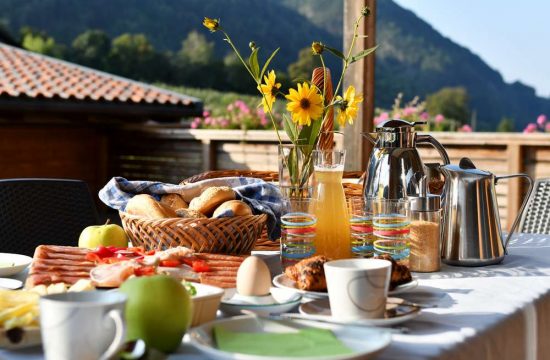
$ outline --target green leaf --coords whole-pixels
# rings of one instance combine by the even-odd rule
[[[248,60],[250,67],[251,70],[255,77],[255,79],[261,81],[261,78],[259,78],[259,74],[260,70],[259,71],[258,54],[259,49],[257,46],[252,52]]]
[[[276,55],[278,52],[280,48],[277,48],[269,57],[266,61],[262,69],[259,78],[260,80],[260,82],[263,77],[270,63]]]
[[[343,53],[338,50],[325,45],[324,44],[324,48],[334,55],[343,60],[345,60],[345,57]]]
[[[362,59],[363,58],[374,52],[378,47],[378,44],[377,46],[367,49],[361,51],[355,55],[351,58],[350,64]]]
[[[283,126],[285,131],[289,137],[292,143],[296,143],[297,138],[298,134],[297,135],[296,129],[292,121],[288,116],[284,115],[283,116]]]
[[[322,123],[322,119],[312,121],[311,125],[307,126],[303,126],[300,132],[298,140],[300,141],[300,144],[307,145],[315,145]]]

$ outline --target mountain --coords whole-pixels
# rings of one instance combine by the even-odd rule
[[[495,129],[501,118],[508,117],[515,119],[516,129],[522,129],[528,122],[532,122],[541,113],[550,113],[550,99],[537,97],[534,89],[520,82],[505,83],[499,72],[491,68],[478,56],[468,49],[439,34],[434,28],[410,11],[402,8],[391,0],[377,0],[377,42],[380,46],[376,53],[376,106],[390,107],[397,92],[403,92],[406,98],[411,98],[417,95],[423,97],[444,87],[452,87],[461,86],[467,89],[470,100],[470,109],[475,110],[478,120],[478,128],[484,130]],[[282,0],[286,6],[293,8],[319,26],[334,19],[342,19],[342,0]],[[335,35],[341,36],[341,32],[337,26],[326,26]]]
[[[206,35],[207,39],[216,43],[215,50],[220,57],[230,52],[230,48],[222,39],[221,34],[211,34],[201,25],[204,17],[220,18],[224,27],[228,29],[235,44],[248,53],[248,44],[252,40],[262,47],[264,55],[281,46],[275,65],[284,70],[289,63],[296,61],[298,50],[310,46],[312,39],[336,44],[340,38],[313,24],[305,17],[294,10],[282,5],[276,0],[261,1],[255,0],[53,0],[1,0],[0,5],[0,21],[14,33],[18,33],[22,26],[28,26],[40,30],[44,30],[58,42],[70,44],[77,35],[89,29],[101,29],[112,37],[125,33],[144,33],[158,51],[177,51],[181,49],[182,41],[190,31],[195,30]]]
[[[93,0],[1,0],[0,5],[0,21],[16,34],[22,26],[28,25],[47,32],[59,42],[70,44],[77,35],[90,28],[102,29],[112,37],[128,32],[146,34],[158,51],[177,51],[181,46],[181,42],[190,30],[196,29],[206,34],[209,41],[216,41],[216,53],[221,57],[230,51],[218,34],[209,34],[202,29],[201,21],[204,16],[221,18],[223,26],[229,29],[236,44],[245,51],[249,41],[253,40],[262,47],[263,55],[277,47],[282,46],[275,67],[282,69],[296,60],[298,49],[309,46],[312,40],[318,40],[341,48],[342,0]],[[400,7],[391,0],[378,0],[377,16],[377,41],[380,46],[376,53],[376,106],[389,108],[398,92],[404,92],[406,100],[417,95],[423,97],[447,86],[462,86],[467,89],[470,100],[470,108],[476,112],[478,129],[493,130],[503,117],[514,118],[518,130],[541,113],[550,113],[550,99],[537,97],[534,89],[519,82],[509,84],[505,82],[499,72],[489,67],[479,56],[438,33],[434,28],[411,12]]]

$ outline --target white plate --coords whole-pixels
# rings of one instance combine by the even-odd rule
[[[387,293],[390,295],[396,295],[410,291],[418,286],[418,282],[415,278],[413,280],[407,283],[398,286],[392,290]]]
[[[379,319],[367,319],[348,321],[332,317],[329,301],[328,299],[317,299],[300,305],[299,312],[303,315],[314,320],[328,321],[335,323],[349,325],[372,326],[391,326],[402,323],[417,317],[420,313],[420,308],[412,306],[399,304],[401,305],[394,304],[402,300],[398,298],[388,298],[388,303],[386,307],[386,311],[385,318]]]
[[[16,279],[8,278],[0,278],[0,288],[4,289],[8,289],[15,290],[21,288],[23,284],[22,281]]]
[[[0,348],[11,349],[17,349],[34,346],[41,344],[41,338],[40,327],[23,327],[25,328],[14,329],[10,330],[0,329]]]
[[[242,310],[246,310],[268,314],[273,313],[282,313],[291,311],[299,305],[301,301],[301,295],[291,290],[272,287],[269,296],[261,297],[250,297],[237,294],[236,289],[226,289],[219,308],[225,313],[231,315],[240,315]]]
[[[305,297],[315,299],[323,299],[328,298],[328,293],[326,292],[308,291],[297,288],[295,282],[286,276],[286,274],[280,274],[275,276],[273,280],[273,284],[277,287],[282,288],[293,290],[301,294]],[[418,286],[418,282],[415,278],[411,282],[397,286],[396,288],[388,293],[390,295],[394,295],[406,292],[412,290]]]
[[[0,277],[12,276],[22,271],[32,262],[32,258],[28,256],[18,254],[4,253],[0,253]]]
[[[206,354],[209,359],[256,360],[288,360],[292,357],[273,357],[226,352],[217,349],[212,333],[213,326],[222,325],[230,331],[249,332],[295,332],[302,327],[313,327],[331,330],[340,341],[354,352],[353,354],[321,357],[300,357],[295,359],[306,360],[335,360],[368,359],[389,345],[391,341],[391,334],[388,330],[381,328],[353,327],[302,320],[266,320],[252,316],[239,316],[208,323],[190,330],[189,335],[190,343]]]

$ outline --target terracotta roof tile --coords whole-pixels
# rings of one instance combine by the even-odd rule
[[[39,97],[54,99],[72,99],[91,102],[103,101],[142,104],[152,104],[183,107],[191,106],[200,103],[199,99],[194,98],[146,84],[46,56],[38,54],[0,43],[0,95],[8,95],[14,97],[25,96],[34,98]]]

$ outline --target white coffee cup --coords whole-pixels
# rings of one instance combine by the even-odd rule
[[[380,259],[346,259],[330,261],[324,264],[324,268],[327,284],[331,313],[333,317],[343,320],[358,320],[366,318],[383,318],[385,313],[386,303],[391,273],[391,262]]]
[[[125,340],[125,327],[123,317],[126,300],[126,296],[122,293],[101,291],[91,291],[87,292],[73,292],[49,295],[40,298],[40,319],[42,340],[46,360],[87,360],[108,359],[118,352]]]

